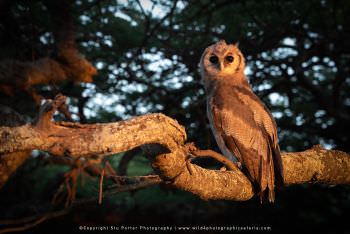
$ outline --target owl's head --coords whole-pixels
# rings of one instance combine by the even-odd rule
[[[242,54],[236,45],[230,44],[226,44],[225,40],[220,40],[220,41],[206,48],[201,58],[200,63],[200,67],[202,79],[213,79],[213,78],[217,79],[221,77],[225,77],[239,73],[244,71],[245,63],[244,58]]]

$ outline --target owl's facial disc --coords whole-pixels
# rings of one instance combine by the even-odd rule
[[[236,46],[231,44],[227,44],[223,41],[219,41],[219,42],[206,48],[201,58],[200,66],[202,78],[202,80],[206,81],[210,81],[218,79],[224,79],[228,78],[229,79],[233,77],[231,76],[244,71],[245,64],[243,56],[239,50]]]
[[[227,69],[229,69],[232,64],[234,60],[234,57],[232,53],[230,52],[226,53],[222,53],[224,54],[220,56],[218,56],[215,54],[214,53],[209,55],[208,58],[209,61],[211,66],[215,69],[216,69],[218,73],[221,73],[227,71]]]

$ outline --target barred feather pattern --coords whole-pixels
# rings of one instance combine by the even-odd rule
[[[202,77],[207,93],[207,111],[209,122],[218,145],[223,154],[231,160],[240,162],[247,175],[254,184],[259,195],[261,202],[267,199],[270,203],[275,201],[275,183],[282,187],[283,183],[283,171],[279,145],[278,144],[277,127],[272,115],[268,109],[264,104],[254,93],[251,89],[243,72],[244,66],[242,68],[242,56],[238,48],[232,48],[232,45],[225,50],[226,43],[220,42],[213,47],[209,47],[205,52],[202,57],[201,63]],[[215,71],[211,72],[212,67],[205,67],[205,59],[213,53],[217,54],[223,53],[223,59],[228,52],[235,54],[238,62],[226,66],[235,65],[235,67],[225,68],[220,67],[219,69],[228,69],[225,71]],[[220,45],[220,50],[215,47]]]

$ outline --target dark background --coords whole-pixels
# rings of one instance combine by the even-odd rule
[[[111,122],[151,112],[161,112],[177,120],[186,127],[189,139],[204,149],[209,148],[218,150],[208,126],[205,107],[205,97],[198,70],[198,63],[203,50],[209,45],[223,38],[230,43],[238,43],[247,63],[246,73],[254,91],[269,107],[277,121],[280,144],[283,151],[303,151],[316,144],[349,152],[350,106],[350,76],[350,1],[300,0],[291,1],[265,0],[171,1],[151,0],[147,1],[77,0],[72,2],[77,42],[81,53],[98,68],[93,84],[57,84],[64,95],[71,96],[69,106],[75,120],[86,123]],[[348,217],[350,209],[350,189],[346,186],[310,185],[289,186],[277,192],[276,204],[262,204],[255,198],[247,202],[215,201],[203,201],[187,193],[158,186],[130,193],[125,193],[105,198],[101,206],[90,203],[75,207],[69,214],[47,222],[29,231],[35,233],[49,229],[51,232],[78,231],[78,225],[128,224],[199,225],[271,226],[273,232],[294,233],[298,231],[318,231],[322,233],[350,233],[350,223],[343,218]],[[52,31],[55,26],[45,5],[45,1],[27,0],[15,0],[0,12],[0,59],[12,59],[28,61],[51,55],[55,45]],[[32,157],[17,172],[0,192],[0,218],[18,218],[52,210],[50,201],[58,186],[57,182],[70,167],[48,163],[50,156]],[[78,183],[77,198],[96,197],[98,193],[98,179],[85,177],[84,183]],[[143,156],[138,154],[128,165],[128,175],[143,175],[151,172],[151,167]],[[37,110],[29,96],[22,102],[11,103],[12,107],[22,114],[34,117]],[[111,164],[116,168],[123,154],[110,157]],[[44,93],[47,86],[36,88]],[[5,100],[5,96],[0,103],[9,105]],[[212,165],[210,161],[201,163]]]

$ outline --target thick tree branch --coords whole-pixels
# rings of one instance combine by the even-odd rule
[[[284,153],[282,155],[284,170],[285,181],[287,185],[309,183],[336,184],[350,184],[350,155],[344,152],[335,150],[327,150],[318,145],[308,150],[302,152]]]
[[[31,150],[27,150],[23,151],[18,151],[7,154],[0,154],[0,189],[9,178],[11,174],[12,174],[16,171],[18,167],[22,165],[26,159],[30,156]],[[14,127],[23,125],[28,120],[10,108],[6,106],[0,105],[0,126]],[[0,146],[1,148],[1,143]]]
[[[178,188],[195,194],[204,199],[222,199],[242,201],[252,198],[254,193],[252,184],[238,168],[233,168],[229,171],[210,170],[187,162],[191,150],[192,144],[185,144],[186,138],[186,133],[183,127],[174,120],[162,114],[150,114],[133,118],[129,120],[113,123],[84,125],[64,122],[58,123],[51,121],[52,114],[65,99],[59,96],[55,101],[48,101],[43,105],[41,115],[36,125],[28,124],[16,127],[0,127],[0,154],[6,154],[20,151],[36,149],[46,151],[54,155],[76,157],[82,156],[87,157],[94,155],[109,155],[129,150],[139,146],[148,154],[153,167],[160,176],[162,180]],[[342,151],[326,150],[320,147],[315,147],[307,151],[294,153],[284,153],[282,157],[284,166],[284,177],[287,185],[305,183],[350,184],[350,156]]]

